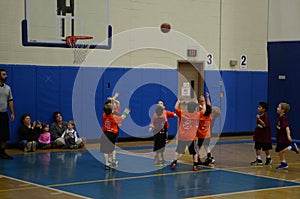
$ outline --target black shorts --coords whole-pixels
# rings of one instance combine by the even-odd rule
[[[189,153],[192,155],[194,155],[198,153],[198,151],[196,145],[196,141],[186,141],[178,140],[177,149],[176,147],[176,152],[180,154],[184,154],[186,149],[186,147],[188,147]]]
[[[289,144],[277,144],[277,145],[275,149],[276,152],[280,152],[281,151],[291,145]]]
[[[166,135],[167,137],[166,133],[156,133],[154,136],[154,147],[153,151],[158,152],[163,152],[165,151],[166,141]]]
[[[0,112],[0,139],[1,143],[3,140],[3,142],[9,140],[10,138],[9,124],[9,120],[8,113],[6,112]]]
[[[114,133],[110,132],[104,132],[101,137],[100,140],[100,152],[103,153],[110,153],[114,151],[115,147],[115,145],[117,138],[118,135]]]
[[[257,150],[264,150],[262,151],[272,150],[272,143],[267,143],[255,142],[255,144],[254,148]]]
[[[201,148],[204,143],[204,146],[209,146],[210,144],[210,138],[198,138],[198,147]]]

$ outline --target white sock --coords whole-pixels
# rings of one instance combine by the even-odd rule
[[[257,159],[261,160],[261,156],[259,156],[261,155],[257,156]]]

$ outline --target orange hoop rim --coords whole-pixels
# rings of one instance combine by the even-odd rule
[[[67,36],[66,39],[66,45],[71,47],[76,45],[77,40],[86,40],[93,39],[93,37],[91,36]]]

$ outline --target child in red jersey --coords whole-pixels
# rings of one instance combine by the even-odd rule
[[[180,109],[180,100],[178,100],[175,105],[176,114],[179,118],[178,140],[178,142],[175,153],[175,157],[169,168],[176,169],[177,161],[183,153],[184,154],[186,147],[188,147],[189,153],[194,156],[193,157],[193,170],[196,171],[200,170],[200,167],[198,165],[198,153],[196,141],[196,134],[198,126],[200,116],[200,112],[195,112],[197,105],[197,103],[193,102],[189,102],[187,107],[187,111]]]
[[[168,129],[169,127],[168,118],[173,118],[177,115],[175,113],[167,110],[165,110],[165,103],[161,100],[159,100],[155,112],[153,116],[152,122],[149,128],[149,131],[153,131],[154,135],[154,147],[153,151],[155,152],[155,156],[154,165],[161,166],[165,166],[166,162],[164,156],[166,142],[168,138]]]
[[[257,120],[256,123],[256,127],[254,132],[253,139],[255,142],[255,146],[254,146],[256,153],[256,160],[252,162],[251,161],[251,165],[263,165],[263,162],[261,158],[261,150],[265,151],[266,156],[266,160],[265,165],[269,165],[273,162],[272,161],[269,150],[272,150],[272,138],[269,119],[268,118],[268,114],[267,116],[266,112],[268,109],[268,103],[266,102],[259,102],[258,109],[259,114],[256,115]]]
[[[211,133],[211,128],[212,110],[211,103],[209,97],[209,93],[206,93],[206,100],[205,102],[205,98],[202,94],[200,97],[200,101],[201,105],[200,109],[200,117],[199,124],[197,132],[198,142],[199,152],[202,146],[203,147],[207,153],[207,157],[203,164],[204,165],[208,166],[210,164],[214,163],[215,161],[211,154],[211,151],[209,145],[210,145]],[[199,154],[199,158],[198,163],[202,165]]]
[[[129,113],[130,111],[129,109],[125,109],[121,116],[113,114],[114,106],[110,103],[106,103],[103,108],[104,112],[102,116],[102,128],[103,134],[101,137],[100,144],[101,142],[100,148],[100,152],[104,153],[105,165],[105,169],[107,170],[111,169],[111,166],[114,167],[116,166],[115,157],[116,156],[115,151],[115,146],[116,140],[118,136],[119,130],[119,126],[121,126],[122,122],[126,117]],[[112,157],[112,165],[109,164],[109,157]]]
[[[289,150],[293,150],[294,151],[298,154],[299,153],[297,145],[294,143],[292,143],[292,140],[291,133],[288,121],[286,114],[290,109],[290,105],[286,103],[283,102],[278,105],[277,110],[278,115],[279,113],[279,117],[276,123],[277,132],[276,137],[277,145],[275,151],[278,152],[281,165],[278,166],[277,169],[287,169],[288,165],[286,161],[284,153]]]

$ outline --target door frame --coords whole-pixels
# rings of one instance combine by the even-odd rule
[[[198,95],[197,98],[198,100],[200,95],[204,95],[204,61],[195,61],[181,60],[177,60],[177,67],[178,75],[180,72],[180,68],[185,66],[182,65],[191,64],[188,66],[193,67],[198,71],[198,89],[199,90],[195,91]],[[181,88],[178,88],[178,94],[181,90]],[[179,82],[179,74],[178,76],[178,84]]]

